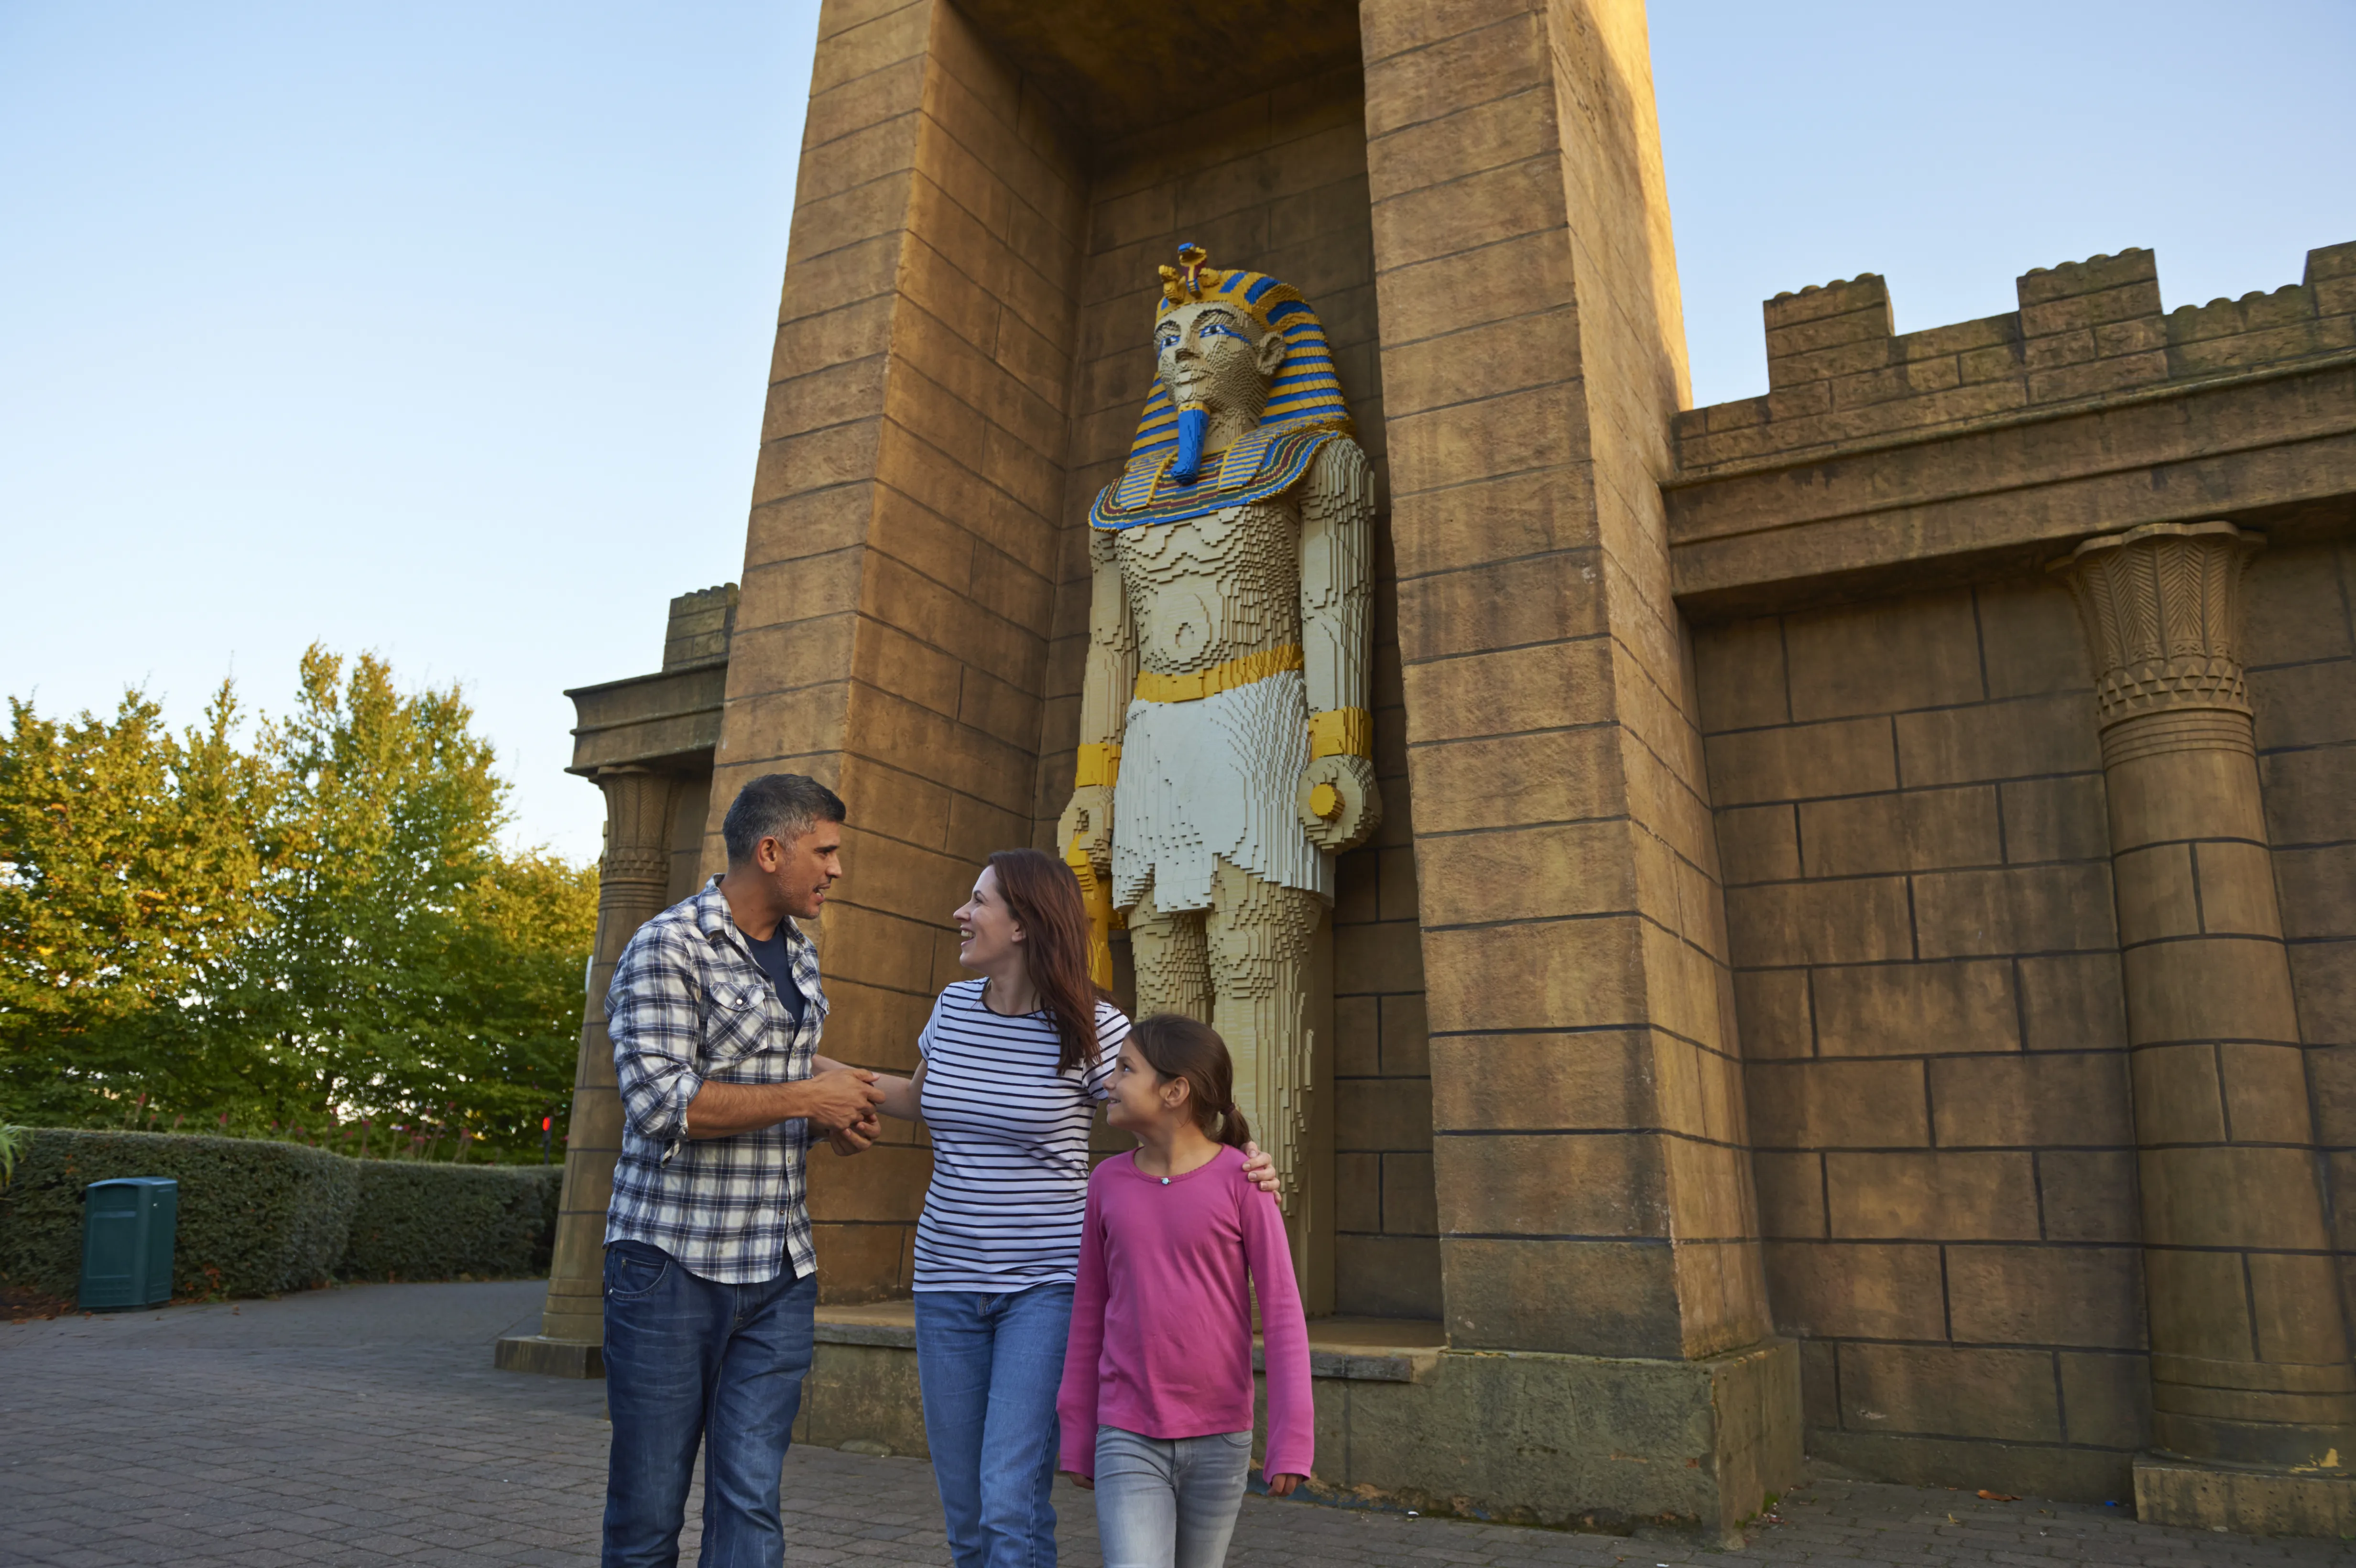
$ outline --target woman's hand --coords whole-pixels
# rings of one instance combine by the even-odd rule
[[[1260,1150],[1255,1143],[1248,1141],[1243,1147],[1246,1161],[1244,1175],[1263,1191],[1272,1196],[1280,1196],[1280,1184],[1274,1171],[1272,1157]]]
[[[880,1123],[872,1117],[849,1128],[832,1130],[828,1133],[828,1140],[836,1154],[841,1156],[855,1156],[871,1147],[880,1135]]]
[[[1075,1472],[1063,1472],[1080,1489],[1094,1490],[1092,1477],[1084,1476]]]
[[[878,1093],[873,1109],[900,1119],[914,1121],[921,1119],[920,1097],[925,1076],[926,1064],[921,1063],[911,1077],[867,1072],[862,1075]],[[821,1054],[813,1056],[813,1073],[844,1070],[845,1065]],[[858,1151],[843,1149],[838,1145],[838,1152],[850,1153]],[[871,1131],[867,1136],[872,1143],[875,1135]]]
[[[1274,1476],[1269,1478],[1267,1488],[1268,1495],[1279,1498],[1290,1496],[1305,1477],[1287,1473]]]

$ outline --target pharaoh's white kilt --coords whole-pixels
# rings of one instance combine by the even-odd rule
[[[1150,890],[1158,912],[1209,909],[1215,863],[1220,858],[1276,883],[1333,898],[1332,861],[1311,842],[1299,819],[1295,795],[1309,758],[1307,694],[1303,673],[1293,669],[1190,702],[1132,701],[1128,709],[1115,797],[1112,860],[1114,905],[1128,910]]]

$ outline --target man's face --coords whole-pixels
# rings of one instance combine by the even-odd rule
[[[1256,420],[1267,401],[1268,381],[1286,350],[1281,336],[1271,332],[1263,338],[1256,323],[1240,309],[1225,304],[1201,302],[1179,305],[1156,325],[1157,371],[1178,405],[1244,412]]]
[[[755,848],[755,862],[766,880],[771,882],[787,913],[798,920],[812,919],[820,913],[829,888],[841,874],[840,853],[842,841],[842,824],[821,821],[789,840],[774,837],[763,838]]]

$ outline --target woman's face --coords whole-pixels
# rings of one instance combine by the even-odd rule
[[[1124,1042],[1110,1083],[1107,1114],[1109,1125],[1139,1132],[1156,1125],[1164,1118],[1179,1114],[1186,1097],[1187,1086],[1183,1078],[1164,1082],[1131,1042]]]
[[[968,901],[955,913],[960,936],[959,961],[968,969],[988,973],[999,972],[1012,960],[1020,961],[1023,933],[1003,898],[994,869],[985,866]]]

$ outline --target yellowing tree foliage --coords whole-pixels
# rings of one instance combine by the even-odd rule
[[[10,734],[0,740],[0,1110],[22,1121],[303,1133],[357,1151],[363,1120],[373,1154],[478,1142],[509,1153],[537,1152],[541,1116],[566,1116],[595,905],[594,873],[541,852],[502,852],[505,786],[457,689],[401,693],[386,664],[368,655],[347,663],[314,646],[304,657],[295,710],[241,748],[235,693],[225,685],[198,725],[173,734],[146,699],[129,693],[113,717],[57,724],[12,700]]]

